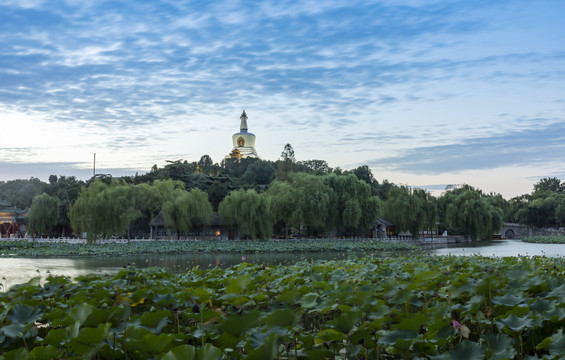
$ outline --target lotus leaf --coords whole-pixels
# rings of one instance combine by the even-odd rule
[[[308,293],[303,296],[299,302],[304,308],[309,309],[314,307],[317,305],[317,301],[319,297],[319,294],[315,293]]]
[[[495,320],[495,324],[501,329],[509,329],[513,332],[520,332],[527,328],[531,327],[533,323],[532,319],[526,316],[522,317],[519,317],[513,314],[512,314],[506,318],[500,318],[502,319]]]
[[[565,260],[536,257],[504,258],[412,256],[406,257],[310,262],[291,265],[263,266],[247,263],[227,268],[191,269],[181,274],[171,274],[161,269],[124,269],[114,277],[91,275],[72,280],[61,277],[54,283],[16,285],[0,295],[0,358],[81,358],[85,357],[125,359],[170,358],[286,358],[290,359],[343,358],[353,359],[376,358],[388,359],[400,357],[438,359],[482,357],[492,359],[504,359],[523,355],[524,359],[562,357],[565,310],[560,297],[565,282],[562,278]],[[469,339],[463,338],[465,326],[470,330]],[[452,327],[455,318],[460,322],[458,331]],[[125,298],[122,304],[115,303],[118,297]]]
[[[464,340],[455,346],[454,350],[450,353],[451,359],[456,360],[475,360],[484,358],[484,351],[480,344],[468,340]]]
[[[208,343],[204,345],[196,352],[196,359],[199,360],[216,360],[222,353],[222,351],[211,344]]]
[[[163,356],[162,360],[194,360],[196,352],[194,346],[188,345],[180,345],[170,350]]]
[[[226,320],[221,323],[220,326],[221,329],[226,331],[238,338],[245,332],[254,327],[259,323],[260,313],[257,311],[252,311],[248,313],[241,315],[235,315],[230,317]]]
[[[17,304],[11,308],[8,312],[6,318],[12,322],[12,323],[29,324],[41,319],[42,313],[41,308],[35,308],[31,306],[24,304]]]
[[[523,297],[507,293],[502,296],[495,296],[492,301],[492,303],[497,305],[512,306],[516,306],[521,304],[524,303],[525,299]]]
[[[96,328],[85,328],[81,329],[78,335],[70,340],[68,344],[73,350],[76,355],[79,355],[84,358],[89,358],[95,354],[96,354],[97,350],[104,346],[104,341],[107,337],[110,326],[110,324],[101,324]]]
[[[512,338],[505,334],[500,333],[496,334],[486,334],[484,338],[486,346],[486,353],[490,359],[494,360],[498,360],[513,359],[517,353],[514,347],[514,342]]]
[[[55,346],[49,345],[45,346],[38,346],[32,349],[29,354],[29,358],[32,360],[49,360],[56,359],[61,357],[58,350]]]

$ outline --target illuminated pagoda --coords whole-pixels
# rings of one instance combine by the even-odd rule
[[[19,209],[15,207],[9,202],[0,200],[0,236],[8,238],[11,237],[24,237],[26,230],[26,219],[27,211]]]
[[[248,118],[244,110],[240,118],[241,121],[240,126],[240,132],[236,133],[232,136],[233,148],[230,154],[225,158],[234,158],[238,159],[245,158],[258,158],[258,154],[254,147],[255,145],[256,136],[248,131],[247,120]]]

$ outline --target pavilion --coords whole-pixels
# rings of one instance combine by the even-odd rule
[[[26,230],[26,224],[27,210],[22,210],[15,207],[9,202],[7,201],[0,200],[0,236],[8,238],[9,237],[13,238],[18,237],[24,237]]]

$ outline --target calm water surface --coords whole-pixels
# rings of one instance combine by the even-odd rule
[[[218,266],[226,267],[243,262],[271,264],[290,264],[304,260],[330,260],[352,258],[367,255],[363,253],[316,252],[312,253],[288,254],[280,253],[236,254],[194,254],[172,255],[153,255],[89,258],[0,258],[0,292],[13,285],[23,283],[38,276],[43,280],[49,275],[62,275],[74,278],[78,276],[92,273],[99,274],[114,274],[126,265],[133,265],[140,267],[161,266],[169,269],[174,272],[182,272],[197,265],[201,267]],[[502,240],[487,243],[475,244],[455,244],[424,250],[431,254],[446,255],[515,256],[532,256],[536,255],[552,257],[558,257],[565,256],[565,244],[535,244],[525,243],[520,240]]]
[[[432,253],[439,255],[478,255],[492,257],[525,256],[536,256],[559,257],[565,256],[565,244],[542,244],[526,243],[516,239],[509,239],[505,240],[498,240],[486,243],[455,244],[445,247],[433,249]]]

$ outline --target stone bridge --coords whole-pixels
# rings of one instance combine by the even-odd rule
[[[503,238],[512,239],[520,239],[524,237],[529,236],[529,230],[526,226],[516,223],[504,223],[501,232],[501,234]]]
[[[565,235],[565,228],[541,228],[529,227],[521,224],[515,223],[504,223],[501,232],[502,238],[513,239],[521,239],[528,236],[536,236],[561,235]]]

